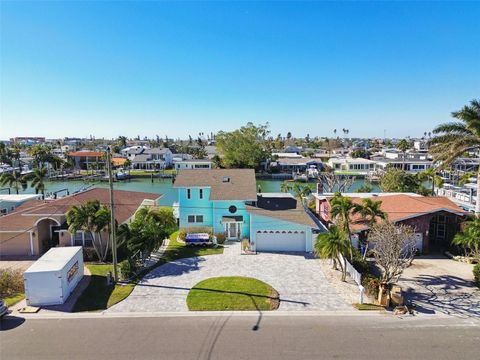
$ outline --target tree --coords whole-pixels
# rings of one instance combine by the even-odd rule
[[[20,171],[14,170],[16,171],[10,172],[4,172],[0,177],[0,184],[3,186],[8,186],[15,189],[16,190],[16,194],[19,194],[19,189],[25,190],[27,187],[27,181],[26,181],[24,176],[22,175]]]
[[[287,193],[291,190],[291,186],[289,181],[283,181],[280,187],[280,191],[286,193]]]
[[[443,179],[438,175],[437,174],[435,169],[433,168],[429,168],[419,174],[420,179],[423,180],[427,180],[431,182],[431,194],[435,196],[435,186],[440,187],[444,186],[443,185]]]
[[[480,146],[480,99],[475,99],[470,102],[470,105],[466,105],[462,109],[451,114],[457,121],[442,124],[436,127],[432,132],[436,135],[429,140],[429,150],[435,161],[440,162],[440,168],[446,167],[468,150],[474,148],[478,149]],[[477,176],[477,196],[475,208],[475,214],[480,217],[480,167]]]
[[[48,169],[46,168],[35,168],[32,172],[24,176],[25,180],[27,180],[31,181],[31,185],[35,190],[36,194],[41,193],[43,198],[45,198],[45,182],[47,178]]]
[[[425,189],[422,185],[422,182],[418,176],[414,174],[410,174],[402,170],[396,168],[390,167],[380,177],[380,187],[383,192],[411,192],[423,194]]]
[[[363,198],[360,204],[354,204],[353,214],[359,214],[366,223],[370,226],[376,223],[377,219],[381,219],[386,220],[388,216],[381,208],[382,201],[375,201],[369,198]],[[363,254],[363,258],[365,258],[368,250],[368,236],[366,242],[365,250]]]
[[[455,235],[452,244],[457,245],[463,247],[467,256],[471,256],[479,262],[480,262],[480,218],[477,217],[470,221],[465,222],[463,230]]]
[[[211,159],[212,162],[215,168],[222,168],[223,166],[221,157],[217,154],[215,154]]]
[[[337,261],[340,266],[342,274],[341,281],[346,281],[346,268],[345,257],[341,255],[347,253],[351,247],[346,235],[341,229],[334,225],[329,227],[329,232],[318,234],[314,247],[314,251],[317,256],[323,259],[331,259],[333,262],[333,269],[337,270]]]
[[[359,193],[369,193],[373,191],[373,187],[371,183],[367,182],[365,182],[365,183],[354,191],[354,192]]]
[[[31,147],[29,151],[30,155],[34,158],[33,162],[37,167],[41,168],[46,163],[48,163],[52,161],[53,154],[51,152],[51,147],[47,145],[40,144],[36,144]]]
[[[363,149],[356,149],[358,150],[354,150],[351,154],[351,157],[354,158],[368,158],[369,155],[367,151]]]
[[[379,294],[379,302],[384,291],[385,290],[389,291],[390,284],[395,283],[404,271],[412,262],[416,251],[416,245],[414,237],[414,230],[409,226],[403,224],[397,225],[386,221],[372,225],[369,235],[369,241],[375,243],[373,253],[377,264],[380,268],[382,273],[381,278],[381,282]]]
[[[399,141],[396,147],[401,151],[402,151],[403,155],[402,162],[403,162],[402,166],[402,170],[406,170],[405,169],[406,151],[411,147],[406,139],[403,139]]]
[[[301,200],[305,197],[306,197],[312,193],[312,189],[307,185],[302,185],[298,183],[294,183],[293,187],[291,189],[293,192],[296,198],[297,198],[300,200]]]
[[[129,224],[129,238],[127,241],[127,248],[132,254],[138,251],[147,254],[160,247],[164,239],[170,235],[176,228],[176,221],[171,208],[163,208],[143,207],[135,213],[135,218],[133,222]]]
[[[67,212],[66,216],[69,227],[69,233],[74,234],[80,230],[91,233],[93,240],[93,246],[99,261],[105,262],[109,251],[109,239],[103,239],[101,234],[105,232],[110,233],[110,211],[106,206],[101,204],[98,200],[90,200],[79,206],[74,206]]]
[[[261,162],[266,161],[271,154],[267,146],[266,137],[269,133],[268,128],[268,124],[256,126],[251,123],[249,123],[239,129],[231,132],[219,132],[216,139],[216,144],[219,151],[222,155],[222,164],[227,168],[260,168]]]
[[[127,137],[125,136],[120,136],[117,138],[117,142],[118,144],[122,149],[127,147]]]
[[[350,216],[355,207],[355,206],[350,198],[342,196],[341,193],[337,192],[330,201],[330,205],[331,209],[330,211],[332,218],[336,219],[339,225],[348,236],[349,241],[351,241]],[[349,259],[352,260],[353,258],[353,252],[351,248],[349,254]]]

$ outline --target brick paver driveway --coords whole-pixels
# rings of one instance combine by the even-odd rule
[[[432,314],[436,313],[466,317],[476,317],[480,318],[480,290],[473,285],[473,275],[472,273],[473,265],[458,262],[439,255],[440,256],[424,256],[416,258],[410,267],[406,269],[398,283],[407,293],[407,299],[413,301],[420,313]]]
[[[303,255],[262,253],[257,255],[240,255],[240,244],[226,246],[224,254],[201,257],[182,259],[160,266],[147,275],[127,299],[107,310],[109,312],[174,312],[187,311],[186,298],[190,289],[200,281],[208,278],[222,276],[245,276],[259,279],[271,285],[279,292],[281,300],[279,310],[313,310],[318,311],[353,310],[352,306],[346,303],[339,296],[334,288],[329,284],[322,271],[318,261]]]

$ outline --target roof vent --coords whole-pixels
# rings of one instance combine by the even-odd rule
[[[228,176],[224,176],[222,180],[223,183],[227,183],[230,182],[230,178]]]

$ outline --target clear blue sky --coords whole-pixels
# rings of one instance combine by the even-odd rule
[[[291,131],[294,136],[331,136],[334,128],[349,128],[351,136],[382,137],[385,128],[389,137],[420,136],[440,122],[450,120],[449,114],[480,94],[480,2],[320,2],[292,3],[76,2],[1,2],[0,24],[1,36],[1,108],[0,139],[15,136],[94,136],[99,137],[168,135],[185,137],[203,132],[234,129],[249,121],[260,123],[269,122],[274,135]]]

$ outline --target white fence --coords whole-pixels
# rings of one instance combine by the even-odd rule
[[[361,279],[361,274],[348,262],[346,258],[345,258],[341,255],[339,255],[340,259],[341,262],[342,260],[342,266],[346,266],[346,271],[350,276],[356,283],[358,285],[360,294],[359,295],[359,303],[363,305],[364,295],[364,287],[362,286]]]

